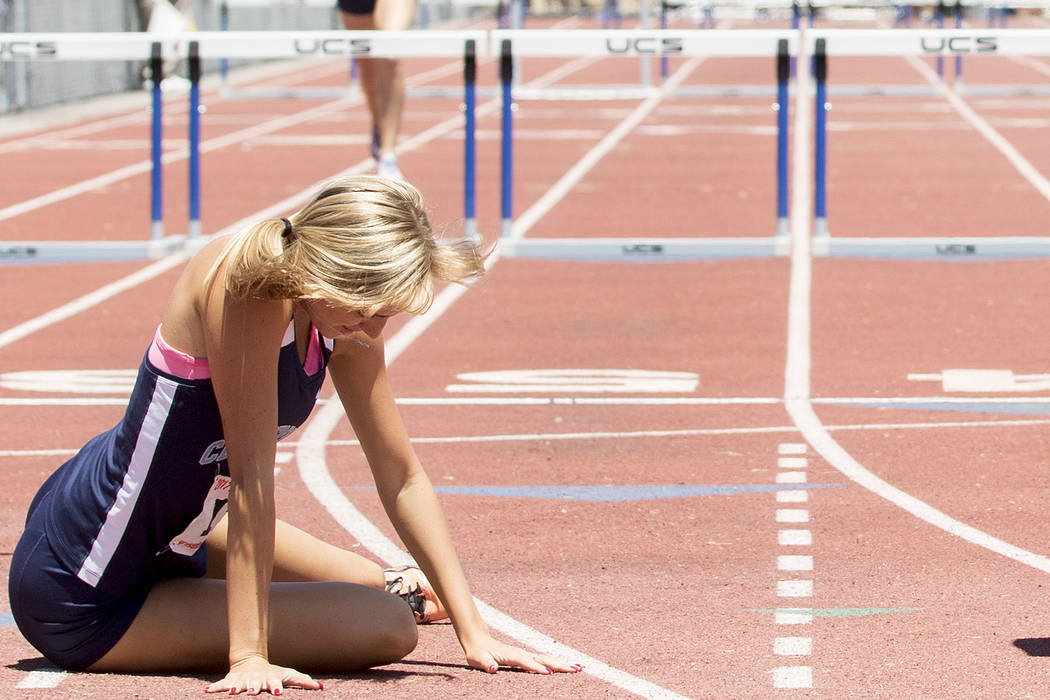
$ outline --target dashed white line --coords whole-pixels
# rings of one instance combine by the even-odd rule
[[[774,654],[780,656],[806,656],[812,654],[812,639],[809,637],[779,637],[774,640]]]
[[[803,490],[784,490],[776,493],[776,501],[782,503],[804,503],[808,501],[809,495],[807,491]]]
[[[814,589],[813,580],[792,579],[787,580],[782,580],[777,582],[777,597],[785,597],[792,598],[812,597]]]
[[[803,484],[807,482],[807,469],[806,444],[785,443],[778,446],[778,467],[785,470],[777,473],[776,478],[778,484]],[[813,668],[809,665],[775,667],[772,671],[773,688],[811,688],[813,683]],[[808,578],[784,578],[776,582],[776,596],[781,599],[811,599],[814,594],[814,581],[811,574]],[[812,637],[791,636],[774,638],[774,655],[803,657],[812,654]],[[813,545],[812,530],[799,528],[780,528],[777,532],[777,545],[792,553]],[[790,575],[795,572],[813,572],[814,560],[812,554],[777,553],[777,571]],[[813,617],[807,610],[778,610],[773,618],[776,625],[796,625],[811,624]],[[809,510],[778,508],[775,513],[776,523],[804,523],[809,521]],[[806,500],[808,493],[803,490],[789,490],[776,493],[778,503]]]
[[[809,522],[809,511],[806,509],[778,509],[776,512],[776,522],[781,523],[805,523]]]
[[[792,608],[779,610],[774,614],[774,622],[778,625],[803,625],[812,624],[813,616],[807,609]]]
[[[808,546],[812,545],[812,534],[810,530],[804,529],[783,529],[778,532],[778,544],[782,546]]]
[[[810,555],[778,555],[777,560],[777,566],[779,571],[813,571],[813,557]]]
[[[807,450],[807,445],[804,443],[781,443],[778,447],[778,454],[783,455],[804,455]]]
[[[773,670],[773,680],[775,688],[812,688],[812,668],[808,666],[795,666],[793,667],[780,667]]]

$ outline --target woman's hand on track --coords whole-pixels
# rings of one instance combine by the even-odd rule
[[[490,638],[487,644],[481,645],[475,650],[467,652],[467,660],[471,667],[491,673],[497,672],[501,666],[515,668],[537,674],[574,673],[581,671],[583,667],[579,664],[570,664],[559,658],[543,654],[535,654],[523,649],[505,644]]]
[[[268,691],[274,695],[280,695],[286,687],[320,690],[324,687],[319,681],[315,681],[308,675],[289,668],[274,665],[261,658],[251,658],[232,664],[229,672],[224,679],[208,686],[204,691],[208,693],[226,692],[232,695],[243,693],[250,695],[257,695],[264,691]]]

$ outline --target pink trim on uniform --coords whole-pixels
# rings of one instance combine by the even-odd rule
[[[150,363],[163,372],[187,379],[203,379],[210,378],[210,371],[207,358],[198,358],[170,346],[161,335],[161,326],[158,326],[154,339],[149,348],[148,355]],[[311,325],[310,336],[303,370],[311,376],[321,369],[323,361],[318,330]]]
[[[158,326],[153,342],[149,348],[148,356],[150,363],[163,372],[187,379],[201,379],[210,378],[210,371],[207,358],[198,358],[170,346],[161,335],[161,327]]]
[[[320,336],[319,331],[315,327],[311,325],[310,330],[310,335],[305,360],[303,364],[305,372],[309,375],[313,375],[322,368],[322,354],[320,344]]]

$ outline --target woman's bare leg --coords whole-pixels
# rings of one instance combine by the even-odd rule
[[[274,582],[316,581],[336,581],[356,583],[380,589],[384,588],[383,568],[371,560],[323,541],[279,519],[276,524],[275,555],[273,578]],[[206,577],[225,579],[225,560],[228,520],[224,517],[207,538],[208,565]]]
[[[277,520],[276,529],[273,582],[335,581],[355,583],[390,591],[403,596],[402,591],[420,590],[425,601],[420,612],[420,622],[438,621],[447,618],[447,611],[417,568],[412,572],[393,571],[388,572],[372,561],[353,552],[336,547],[281,520]],[[206,578],[225,578],[225,554],[228,522],[224,517],[209,535],[207,541],[208,560]],[[389,588],[387,583],[401,576],[401,583]]]
[[[324,582],[320,583],[276,583],[271,586],[269,650],[271,662],[304,671],[351,671],[394,662],[411,652],[417,641],[416,625],[410,610],[399,600],[381,591],[355,584]],[[172,579],[155,585],[140,612],[123,638],[90,671],[222,671],[228,668],[228,633],[225,582],[211,579]]]
[[[394,153],[399,135],[404,99],[404,79],[401,62],[395,59],[367,58],[359,60],[361,85],[375,125],[379,133],[379,147],[381,153]],[[350,30],[367,30],[402,31],[411,28],[415,9],[415,0],[377,0],[374,13],[370,15],[356,15],[342,12],[344,27]]]

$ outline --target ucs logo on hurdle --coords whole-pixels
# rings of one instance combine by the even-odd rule
[[[606,50],[611,54],[619,55],[650,54],[655,55],[678,54],[684,52],[683,39],[678,37],[668,37],[640,36],[642,37],[609,38],[605,39]]]
[[[39,41],[11,40],[9,41],[0,41],[0,60],[7,59],[29,58],[33,59],[53,57],[57,54],[56,42],[43,40]]]
[[[944,53],[957,54],[995,52],[998,48],[998,39],[993,36],[958,36],[929,38],[925,36],[920,38],[922,52],[935,54]]]
[[[336,38],[317,40],[306,40],[294,39],[294,49],[297,54],[306,55],[346,55],[357,56],[369,54],[372,49],[370,39],[352,38],[348,39]]]

